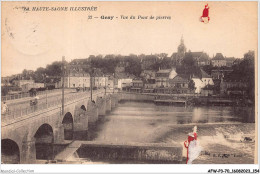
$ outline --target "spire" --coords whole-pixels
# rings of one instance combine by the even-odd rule
[[[181,45],[184,45],[184,41],[183,36],[182,34],[181,41]]]
[[[178,47],[178,53],[180,53],[184,54],[186,52],[186,48],[184,44],[184,41],[183,36],[182,34],[180,45]]]

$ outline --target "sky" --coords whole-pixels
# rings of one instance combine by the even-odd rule
[[[61,61],[63,56],[69,61],[78,58],[86,58],[90,55],[94,55],[119,54],[123,55],[136,54],[147,54],[166,53],[170,56],[174,52],[176,52],[182,36],[187,50],[196,51],[203,51],[209,54],[210,57],[219,52],[228,57],[242,58],[244,54],[250,50],[254,50],[257,53],[258,34],[257,27],[258,18],[257,13],[257,2],[208,2],[210,20],[207,25],[199,21],[206,2],[202,2],[2,2],[2,16],[1,23],[2,28],[1,39],[2,43],[1,60],[1,69],[2,77],[14,74],[22,73],[22,69],[35,70],[39,67],[45,67],[55,61]],[[59,7],[87,7],[96,6],[98,11],[24,11],[22,7]],[[127,19],[121,19],[121,15],[128,16],[155,16],[170,16],[171,20]],[[101,15],[108,16],[114,16],[113,20],[104,19],[100,19]],[[98,18],[88,19],[89,14]]]

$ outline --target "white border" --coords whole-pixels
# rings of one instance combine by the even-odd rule
[[[223,171],[226,169],[232,170],[233,169],[251,169],[251,173],[253,169],[259,169],[260,164],[259,159],[260,154],[258,149],[258,164],[231,164],[233,165],[225,164],[194,164],[190,165],[182,164],[139,164],[141,165],[131,164],[124,165],[118,164],[100,164],[96,165],[90,164],[34,164],[26,165],[20,164],[16,165],[8,164],[0,164],[0,168],[2,172],[7,171],[7,173],[68,173],[127,173],[208,173],[208,170],[213,169],[223,169]],[[172,0],[141,0],[143,1],[174,1]],[[259,18],[259,6],[260,8],[259,0],[250,0],[258,2],[258,20]],[[24,1],[22,0],[0,0],[3,1]],[[259,132],[259,128],[258,131],[258,145],[259,143],[259,137],[260,139]],[[94,0],[97,1],[112,1],[110,0]],[[50,1],[63,1],[61,0],[47,0]],[[228,0],[231,1],[244,1],[242,0]],[[260,120],[258,116],[258,127],[260,122]],[[260,72],[258,69],[258,77],[260,76]],[[259,88],[260,82],[258,78],[258,86]],[[71,0],[74,1],[85,1],[83,0]],[[123,0],[112,0],[115,1],[125,1]],[[41,1],[39,0],[29,0],[32,1]],[[131,1],[141,1],[139,0],[131,0]],[[260,90],[258,87],[258,94],[259,94]],[[259,49],[259,41],[258,43],[258,51]],[[181,0],[173,0],[176,1],[183,1]],[[200,1],[198,0],[190,0],[193,1]],[[259,60],[259,52],[258,55],[258,62]],[[258,23],[258,30],[259,28],[259,21]],[[259,33],[258,35],[258,42],[259,40]],[[258,102],[258,109],[260,105]],[[219,1],[217,0],[210,0],[213,1]],[[259,68],[259,62],[257,66]],[[30,172],[31,169],[34,172]],[[125,0],[126,1],[130,1],[130,0]],[[256,114],[259,116],[259,113]],[[1,10],[1,3],[0,8]],[[259,95],[258,99],[259,102]],[[1,18],[1,12],[0,15]],[[0,45],[1,48],[1,42]],[[1,70],[0,73],[1,76]]]

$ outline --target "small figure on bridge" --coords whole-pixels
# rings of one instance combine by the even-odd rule
[[[202,149],[197,139],[197,126],[194,126],[193,131],[193,132],[188,134],[188,141],[187,139],[184,143],[184,145],[187,149],[187,157],[186,164],[192,164],[192,161],[196,159],[199,156]]]
[[[36,104],[38,103],[39,97],[37,96],[36,95],[34,99]]]
[[[6,114],[8,111],[8,107],[6,103],[7,102],[3,102],[1,110],[2,110],[2,115]]]
[[[37,105],[39,98],[38,96],[35,96],[33,100],[30,100],[30,106],[34,106]]]

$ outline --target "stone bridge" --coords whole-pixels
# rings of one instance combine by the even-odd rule
[[[1,138],[2,150],[2,163],[19,163],[26,164],[35,163],[37,159],[53,159],[58,152],[58,147],[67,144],[73,140],[86,140],[89,127],[97,121],[99,115],[104,115],[116,106],[119,98],[119,94],[107,94],[97,91],[93,96],[94,102],[90,100],[89,94],[85,93],[75,93],[73,97],[65,102],[64,109],[64,113],[62,113],[62,109],[61,102],[56,105],[48,106],[44,109],[38,110],[29,114],[17,117],[8,118],[2,119],[2,134]]]

